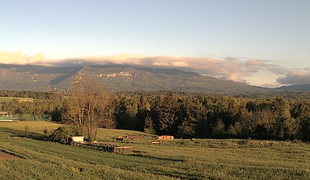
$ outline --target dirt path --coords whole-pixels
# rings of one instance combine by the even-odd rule
[[[0,152],[0,161],[7,160],[12,160],[21,159],[17,157],[12,155]]]

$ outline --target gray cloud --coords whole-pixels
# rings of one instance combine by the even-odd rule
[[[269,65],[267,69],[270,73],[271,72],[278,75],[286,75],[288,71],[288,70],[280,66],[274,65],[270,65],[270,67]]]
[[[233,57],[232,57],[226,57],[225,60],[230,61],[236,61],[240,59]]]
[[[278,78],[277,81],[278,82],[282,84],[293,85],[299,85],[310,84],[310,71],[298,71],[292,72],[293,71],[289,72],[283,77]]]

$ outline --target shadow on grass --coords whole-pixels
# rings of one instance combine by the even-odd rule
[[[4,127],[0,127],[0,134],[4,133],[6,135],[10,137],[15,137],[30,138],[36,140],[45,141],[49,141],[49,140],[48,136],[41,134],[36,133],[27,131],[28,130],[20,130],[12,129]]]
[[[22,156],[10,151],[2,149],[0,149],[0,153],[5,153],[6,158],[5,159],[5,160],[9,159],[9,160],[13,159],[11,160],[16,159],[22,158],[20,159],[26,159],[26,157]],[[1,162],[1,158],[0,156],[0,160]],[[8,157],[11,156],[13,157]]]

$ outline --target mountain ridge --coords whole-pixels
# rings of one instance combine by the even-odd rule
[[[276,88],[277,89],[283,91],[310,91],[310,84],[304,84],[300,85],[296,85],[284,86]]]
[[[89,78],[98,78],[102,84],[113,91],[159,91],[163,90],[183,92],[215,94],[228,94],[257,93],[270,91],[270,89],[261,87],[253,86],[242,83],[231,81],[218,79],[208,76],[204,76],[194,72],[189,72],[176,69],[160,69],[141,67],[135,67],[123,65],[95,65],[83,66],[61,67],[40,66],[32,65],[8,65],[0,64],[0,89],[13,90],[30,90],[35,91],[62,90],[68,90],[75,79],[80,78],[84,79]]]

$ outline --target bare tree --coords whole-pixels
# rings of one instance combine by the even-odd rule
[[[77,126],[82,126],[87,132],[88,137],[91,142],[96,139],[97,131],[100,125],[104,122],[106,122],[109,117],[108,109],[111,97],[111,93],[107,90],[103,88],[100,84],[99,80],[95,79],[89,79],[87,80],[81,80],[74,83],[71,89],[70,97],[65,105],[65,111],[63,115],[63,119],[68,122]]]

